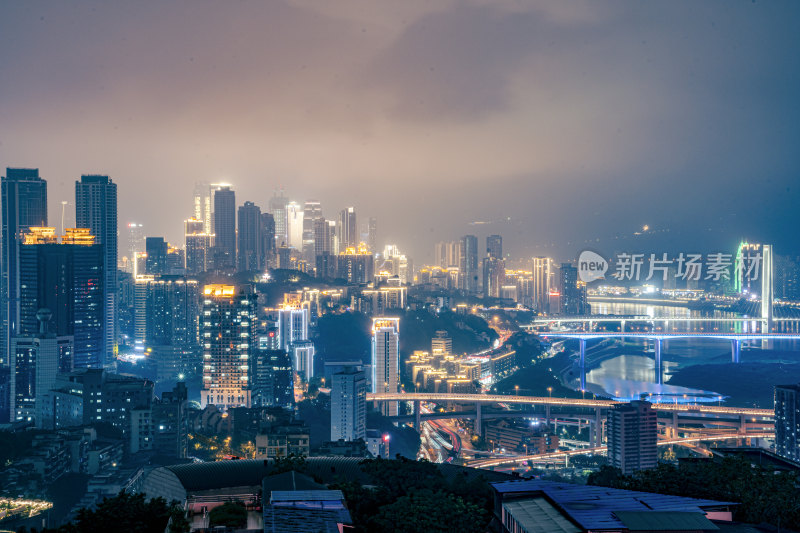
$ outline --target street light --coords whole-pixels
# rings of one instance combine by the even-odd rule
[[[516,385],[514,386],[515,390],[515,396],[518,396],[519,386],[520,385]]]
[[[552,387],[548,387],[547,389],[549,394],[549,397],[552,397],[552,389],[553,391]]]

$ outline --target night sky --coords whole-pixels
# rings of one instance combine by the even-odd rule
[[[34,2],[0,2],[0,166],[38,167],[48,183],[52,225],[58,225],[62,200],[74,201],[74,180],[82,173],[108,173],[119,186],[120,228],[129,221],[144,222],[147,233],[182,243],[182,220],[190,216],[194,181],[233,183],[239,204],[250,199],[265,208],[276,186],[282,185],[293,200],[319,199],[329,219],[346,205],[355,205],[360,217],[378,216],[380,241],[395,243],[419,264],[432,259],[432,243],[469,234],[502,233],[513,256],[552,253],[563,259],[589,242],[601,251],[640,246],[631,235],[646,223],[654,230],[646,246],[706,250],[730,247],[741,237],[775,244],[777,253],[800,254],[800,1],[749,1],[507,2],[503,1],[403,2],[200,2]]]

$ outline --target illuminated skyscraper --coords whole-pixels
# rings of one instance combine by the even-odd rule
[[[292,346],[296,343],[307,341],[309,338],[309,312],[308,308],[300,308],[287,306],[279,309],[278,316],[278,331],[280,347],[288,353],[292,353]]]
[[[23,236],[31,226],[47,226],[47,182],[39,176],[39,169],[6,168],[6,174],[0,182],[2,192],[0,202],[2,210],[2,279],[0,283],[0,313],[2,320],[2,327],[0,333],[0,367],[9,365],[10,342],[11,336],[19,332],[19,294],[18,255],[19,247],[23,240]]]
[[[311,264],[315,262],[316,251],[315,238],[316,236],[315,225],[318,220],[323,220],[321,204],[318,201],[310,200],[305,202],[303,210],[303,224],[302,247],[303,258]]]
[[[154,275],[167,274],[169,271],[167,256],[168,252],[168,244],[163,237],[147,237],[145,240],[146,251],[145,274]]]
[[[460,268],[461,260],[461,241],[453,241],[449,242],[440,242],[435,245],[435,264],[443,269],[447,269],[453,267]]]
[[[226,409],[232,407],[251,407],[250,366],[250,356],[254,355],[256,348],[256,294],[246,289],[238,291],[233,285],[206,285],[203,290],[203,314],[201,318],[201,341],[203,345],[203,387],[201,393],[201,406],[214,405]]]
[[[399,392],[399,318],[378,317],[373,319],[372,328],[372,347],[370,391],[374,393],[381,392]],[[382,402],[381,407],[383,416],[396,416],[398,412],[398,402]]]
[[[133,272],[135,261],[137,254],[145,251],[145,243],[143,229],[143,225],[133,222],[132,222],[127,225],[128,231],[128,241],[127,264],[129,272]]]
[[[331,441],[341,440],[352,441],[366,438],[366,380],[364,372],[351,367],[341,372],[333,374],[331,381]]]
[[[214,265],[216,269],[233,269],[236,265],[236,217],[235,192],[227,185],[219,185],[214,192],[214,211],[213,215],[215,240]]]
[[[71,343],[71,337],[60,339],[48,330],[51,312],[43,308],[37,315],[40,323],[39,331],[35,335],[12,338],[10,393],[12,420],[40,421],[36,416],[37,411],[41,412],[43,395],[54,386],[59,369],[61,342]]]
[[[192,218],[184,221],[185,229],[185,265],[187,274],[198,274],[208,270],[211,255],[212,241],[213,236],[204,232],[204,225],[202,221]]]
[[[775,453],[794,461],[800,461],[800,385],[793,385],[775,386],[774,397],[775,423]]]
[[[202,222],[202,230],[197,233],[213,234],[213,229],[212,213],[213,211],[213,188],[206,182],[197,182],[194,189],[193,206],[193,218]]]
[[[557,288],[554,282],[555,269],[553,259],[546,257],[535,257],[533,261],[532,275],[533,281],[532,295],[533,305],[536,310],[540,312],[550,312],[549,305],[550,292]]]
[[[333,253],[332,242],[334,236],[330,226],[324,217],[320,217],[314,221],[314,252],[315,257],[327,252],[328,253]]]
[[[472,235],[467,235],[461,238],[460,271],[460,288],[469,293],[477,293],[479,282],[478,261],[478,241],[476,236]]]
[[[483,259],[483,296],[489,298],[501,298],[500,291],[505,282],[505,262],[501,259],[490,256]]]
[[[288,235],[287,206],[290,200],[284,195],[283,188],[280,191],[276,190],[274,195],[269,204],[269,211],[273,216],[275,224],[275,231],[276,247],[282,244],[288,244]]]
[[[487,250],[487,256],[496,259],[503,259],[502,246],[502,236],[498,235],[491,235],[486,238]]]
[[[358,230],[356,214],[354,207],[348,207],[340,212],[337,227],[336,234],[338,238],[340,251],[349,248],[354,248],[359,245],[358,238]]]
[[[374,217],[370,217],[368,221],[368,240],[367,242],[370,249],[373,253],[376,253],[378,249],[377,230],[377,219]]]
[[[287,228],[288,239],[287,244],[291,247],[301,252],[303,248],[303,231],[304,223],[303,219],[304,213],[299,203],[291,202],[286,206]]]
[[[345,250],[337,256],[337,277],[344,279],[351,284],[365,284],[371,282],[374,276],[374,258],[365,245],[357,248],[349,248]]]
[[[107,175],[82,175],[80,181],[76,181],[76,224],[78,228],[89,228],[96,239],[96,243],[102,245],[104,252],[103,272],[105,279],[103,286],[105,297],[104,341],[105,351],[103,361],[104,366],[111,363],[116,351],[117,305],[118,226],[117,221],[117,187]]]
[[[135,322],[144,326],[143,340],[146,347],[151,350],[150,358],[155,364],[158,380],[175,380],[181,375],[191,375],[198,371],[199,350],[198,323],[200,314],[199,305],[199,287],[197,281],[183,276],[159,276],[154,278],[137,280],[138,289],[143,292],[137,299],[135,309]]]
[[[568,263],[562,263],[560,270],[560,313],[569,316],[580,316],[588,314],[589,311],[586,298],[586,287],[584,283],[578,280],[578,275],[577,268]]]
[[[31,337],[37,335],[40,330],[40,321],[37,316],[42,308],[51,310],[49,331],[60,337],[70,336],[74,338],[73,360],[75,368],[102,368],[104,364],[105,346],[105,313],[104,300],[106,296],[103,285],[106,278],[103,273],[105,255],[103,247],[95,243],[95,238],[88,229],[67,229],[61,243],[57,242],[54,228],[30,227],[24,242],[19,249],[19,272],[21,284],[19,312],[19,334]]]
[[[252,202],[245,202],[238,210],[238,271],[263,271],[265,267],[264,239],[263,235],[264,227],[261,209]]]

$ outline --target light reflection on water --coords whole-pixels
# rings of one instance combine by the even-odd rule
[[[657,383],[654,356],[626,353],[625,348],[619,347],[616,355],[604,360],[586,373],[586,388],[588,392],[610,396],[623,400],[637,399],[644,395],[649,395],[652,401],[673,402],[711,402],[719,400],[720,395],[712,390],[704,390]],[[663,382],[667,382],[671,374],[679,368],[696,364],[730,362],[730,341],[694,338],[664,341],[662,345]],[[725,318],[738,316],[732,313],[716,311],[709,315],[683,307],[678,307],[616,302],[602,302],[592,301],[592,314],[630,315],[672,318],[700,318],[706,316]],[[800,346],[796,341],[772,341],[771,349],[791,351],[798,350]],[[717,327],[726,326],[709,322],[702,322],[689,325],[693,331],[712,331]],[[570,381],[573,388],[580,389],[579,375]],[[742,348],[758,348],[758,342],[742,344]]]
[[[642,394],[649,396],[652,401],[669,402],[673,401],[694,403],[699,402],[717,401],[720,395],[716,392],[655,383],[655,362],[652,358],[642,355],[627,354],[614,357],[601,362],[599,366],[587,372],[586,377],[587,391],[597,394],[611,395],[615,398],[622,400],[639,399]],[[671,373],[679,367],[679,363],[667,361],[662,361],[664,381],[667,381]]]

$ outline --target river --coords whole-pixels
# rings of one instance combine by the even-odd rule
[[[619,343],[594,356],[591,342],[587,348],[586,390],[593,393],[614,397],[621,400],[637,399],[645,395],[654,401],[671,402],[711,402],[720,400],[721,395],[713,390],[713,383],[706,389],[695,389],[664,384],[677,369],[697,364],[720,363],[730,362],[731,350],[730,341],[725,340],[693,338],[662,341],[662,379],[660,384],[656,377],[654,357],[651,346],[647,346],[646,341]],[[657,317],[682,318],[731,318],[737,315],[718,311],[711,315],[681,307],[664,306],[622,302],[609,302],[591,301],[593,315],[630,315]],[[728,330],[742,325],[708,322],[692,323],[692,328],[698,331]],[[800,350],[798,341],[771,341],[770,349],[786,351]],[[580,390],[579,372],[573,371],[572,377],[566,380],[571,388]],[[743,348],[762,348],[760,341],[743,344]]]

